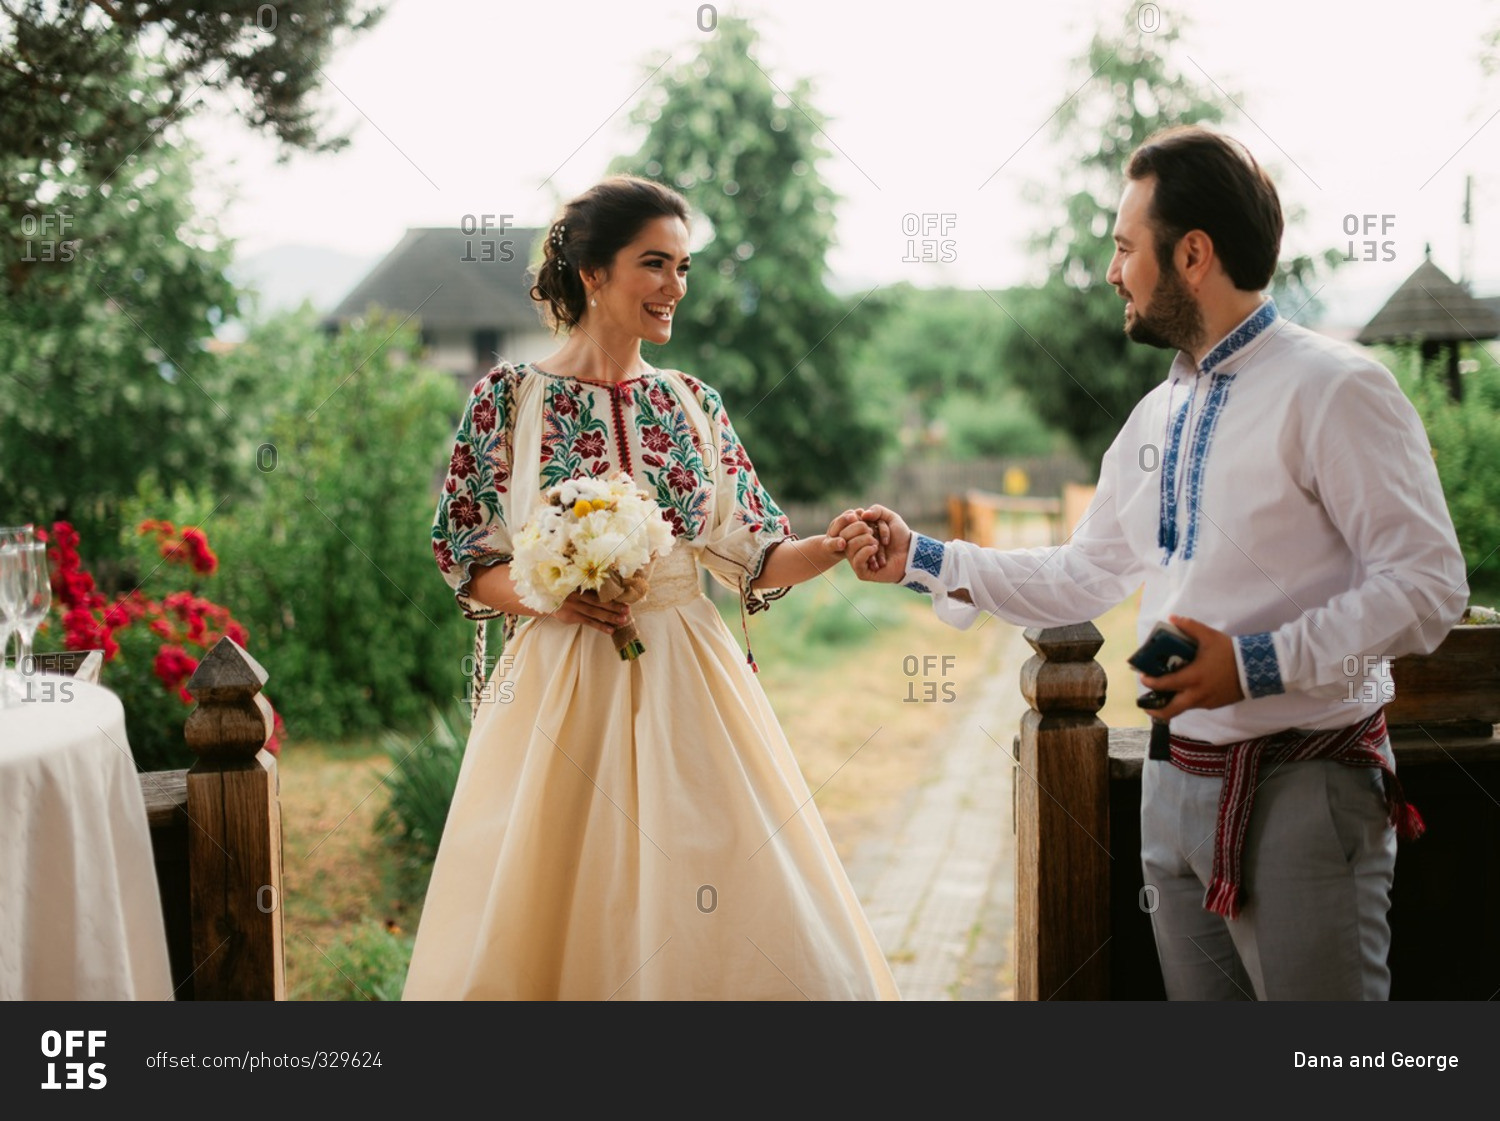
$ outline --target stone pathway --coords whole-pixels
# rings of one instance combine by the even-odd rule
[[[1018,628],[993,618],[984,625],[1005,629],[990,667],[980,678],[986,688],[956,702],[965,707],[941,733],[948,743],[933,770],[892,814],[891,826],[861,846],[845,865],[888,960],[904,1000],[1005,999],[1012,998],[1015,861],[1012,791],[1014,767],[1010,748],[1027,705],[1019,690],[1019,669],[1032,652]]]

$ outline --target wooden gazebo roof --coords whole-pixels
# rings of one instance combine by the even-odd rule
[[[1400,286],[1356,337],[1360,344],[1368,345],[1406,340],[1433,342],[1456,342],[1500,337],[1500,315],[1476,299],[1433,264],[1429,255]]]

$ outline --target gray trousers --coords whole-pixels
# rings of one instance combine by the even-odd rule
[[[1390,996],[1388,903],[1396,855],[1396,833],[1388,820],[1379,771],[1316,759],[1261,769],[1243,854],[1243,903],[1239,918],[1228,920],[1203,908],[1203,899],[1211,876],[1220,779],[1187,774],[1165,761],[1148,760],[1144,763],[1142,813],[1143,906],[1149,907],[1168,1000],[1383,1000]]]

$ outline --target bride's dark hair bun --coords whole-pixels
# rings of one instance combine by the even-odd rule
[[[544,237],[543,256],[529,293],[554,331],[573,327],[582,317],[589,299],[579,271],[607,268],[621,248],[629,244],[647,223],[659,217],[675,217],[688,224],[689,208],[680,194],[654,181],[630,175],[618,175],[607,178],[567,203]]]

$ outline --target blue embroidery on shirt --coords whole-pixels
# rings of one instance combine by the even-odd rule
[[[1193,401],[1189,398],[1173,421],[1162,467],[1160,515],[1159,520],[1158,543],[1165,551],[1164,565],[1175,550],[1177,543],[1177,490],[1176,483],[1178,463],[1186,419]]]
[[[909,581],[901,585],[905,588],[928,595],[932,594],[930,589],[914,581]]]
[[[926,573],[936,578],[940,575],[944,557],[944,547],[942,543],[924,535],[916,534],[910,567]]]
[[[1209,375],[1213,380],[1202,412],[1191,433],[1192,446],[1188,454],[1187,537],[1181,558],[1190,560],[1195,552],[1205,463],[1212,435],[1235,374],[1214,375],[1216,368],[1259,336],[1277,319],[1278,313],[1273,300],[1265,300],[1259,308],[1214,348],[1199,366],[1199,375]],[[1162,564],[1169,563],[1178,546],[1177,476],[1180,469],[1182,435],[1193,401],[1191,397],[1173,423],[1163,466],[1158,536],[1158,545],[1164,549]]]
[[[1203,475],[1210,442],[1219,416],[1236,375],[1230,374],[1215,375],[1199,423],[1195,428],[1191,464],[1188,479],[1188,527],[1183,559],[1191,559],[1195,552],[1200,518]]]
[[[1249,695],[1253,698],[1283,693],[1285,690],[1273,641],[1268,631],[1254,634],[1239,636],[1237,640],[1245,669]]]
[[[1273,300],[1266,300],[1259,308],[1228,336],[1217,345],[1204,360],[1200,367],[1201,372],[1209,373],[1225,360],[1248,344],[1274,322],[1278,313]]]

